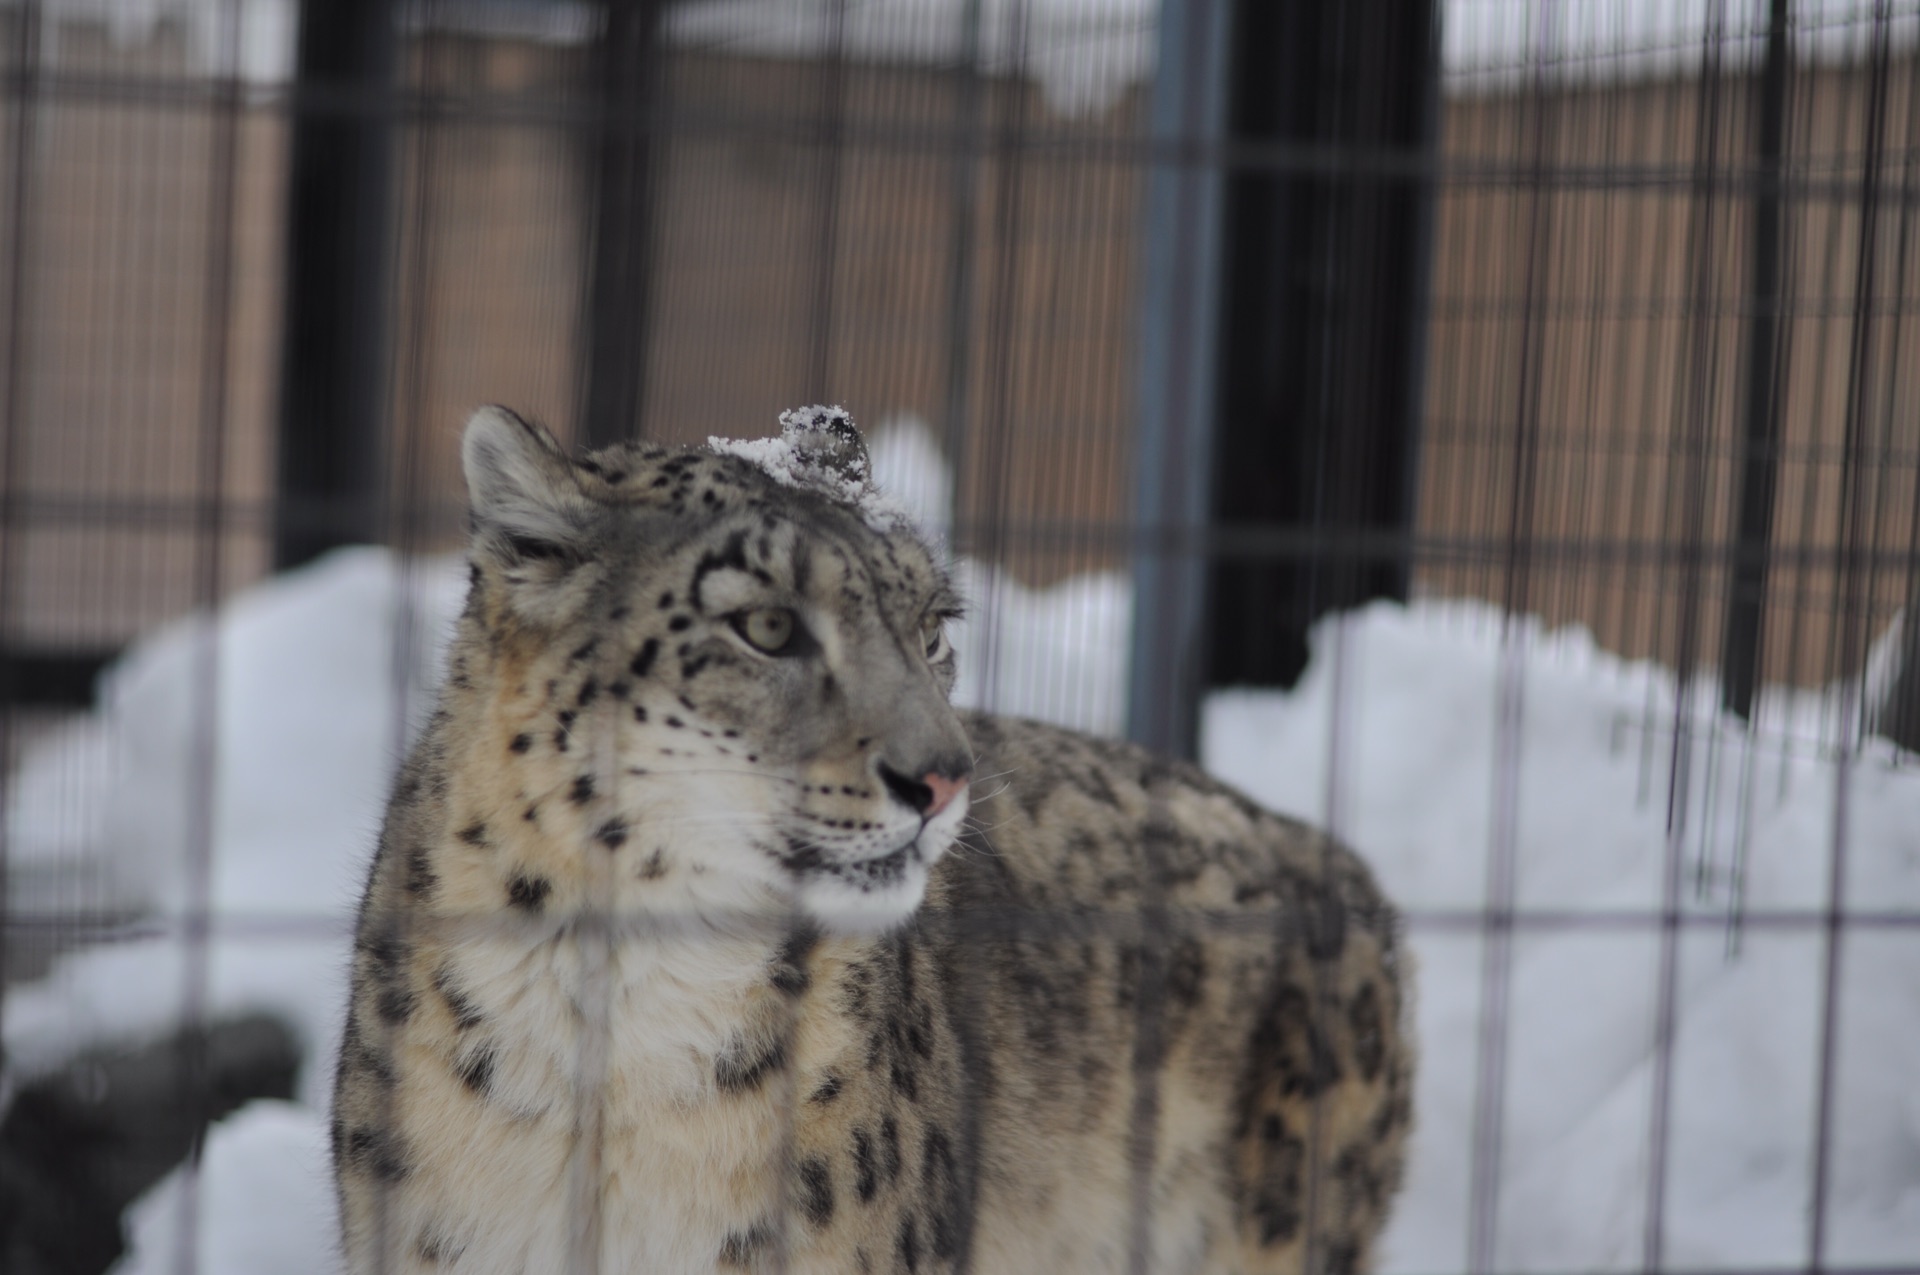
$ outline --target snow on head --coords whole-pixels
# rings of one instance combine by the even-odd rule
[[[899,505],[880,493],[873,480],[873,470],[865,442],[845,408],[816,405],[784,411],[780,416],[781,434],[771,439],[727,439],[711,435],[707,441],[708,449],[716,454],[733,455],[749,461],[781,485],[818,493],[854,507],[870,528],[884,533],[912,526],[914,521]]]

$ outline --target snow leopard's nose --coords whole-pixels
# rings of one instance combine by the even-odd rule
[[[956,779],[943,776],[936,772],[928,772],[921,781],[932,791],[932,802],[922,813],[925,818],[931,819],[947,807],[967,786],[968,781],[966,777]]]
[[[937,816],[967,786],[968,778],[964,773],[957,778],[944,775],[937,770],[927,772],[921,779],[916,780],[900,773],[883,762],[879,764],[879,773],[886,786],[892,794],[927,819]]]

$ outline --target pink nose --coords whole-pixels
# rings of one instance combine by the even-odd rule
[[[952,800],[963,792],[968,786],[968,779],[950,779],[929,771],[922,780],[934,795],[932,801],[924,812],[924,817],[930,819],[936,816],[948,806]]]

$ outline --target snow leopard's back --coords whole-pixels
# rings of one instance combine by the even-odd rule
[[[1399,1179],[1410,1117],[1411,1051],[1402,1029],[1404,971],[1392,913],[1357,857],[1301,824],[1276,816],[1188,766],[1167,762],[1136,748],[1027,721],[972,715],[965,718],[982,780],[970,831],[936,873],[918,928],[942,964],[956,1030],[980,1060],[982,1105],[976,1269],[1128,1269],[1131,1245],[1150,1244],[1152,1271],[1364,1270]]]

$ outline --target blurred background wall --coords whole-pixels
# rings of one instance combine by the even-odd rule
[[[768,431],[783,406],[832,398],[872,425],[909,415],[927,424],[959,470],[960,535],[1031,584],[1125,564],[1156,532],[1136,508],[1143,377],[1149,316],[1173,304],[1145,269],[1156,234],[1148,186],[1171,172],[1235,185],[1206,300],[1231,321],[1195,354],[1194,378],[1221,380],[1204,433],[1215,475],[1200,523],[1269,536],[1269,556],[1392,562],[1397,570],[1351,591],[1487,598],[1591,629],[1607,649],[1677,664],[1720,659],[1739,545],[1767,560],[1756,656],[1762,679],[1812,685],[1858,667],[1863,648],[1839,632],[1851,588],[1860,632],[1876,632],[1905,598],[1914,519],[1909,366],[1920,338],[1906,318],[1913,61],[1892,23],[1884,65],[1871,57],[1872,14],[1816,15],[1769,90],[1764,9],[1724,17],[1712,40],[1683,13],[1584,47],[1511,6],[1456,4],[1447,43],[1388,50],[1351,19],[1284,29],[1215,5],[1245,59],[1300,48],[1361,78],[1386,55],[1415,108],[1401,136],[1364,137],[1363,95],[1292,115],[1244,71],[1214,144],[1176,162],[1151,118],[1160,12],[1148,4],[1001,6],[836,6],[616,5],[446,2],[309,11],[310,24],[384,23],[387,64],[302,67],[297,5],[182,3],[146,6],[18,3],[0,14],[7,65],[0,242],[6,385],[5,643],[14,665],[36,671],[104,656],[144,628],[270,570],[288,514],[323,508],[287,481],[289,437],[354,435],[363,489],[314,544],[378,537],[451,548],[460,527],[453,440],[470,407],[497,399],[584,439],[595,392],[600,433],[687,442]],[[370,225],[290,234],[296,133],[357,127],[382,158]],[[1365,324],[1320,349],[1283,322],[1329,286],[1293,277],[1341,232],[1358,262],[1412,251],[1402,278],[1374,287]],[[1321,581],[1322,601],[1244,574],[1216,582],[1214,630],[1297,632],[1346,587]],[[1216,631],[1196,683],[1290,680],[1298,668],[1233,652]],[[1771,515],[1739,530],[1754,413],[1764,416]],[[1359,472],[1405,474],[1389,508],[1309,507]],[[1417,200],[1402,217],[1324,226],[1338,191]],[[1246,373],[1315,357],[1330,367],[1246,388]],[[1758,153],[1767,101],[1784,117],[1785,158]],[[1282,318],[1249,313],[1231,282],[1251,277]],[[288,294],[353,279],[358,302]],[[1400,383],[1400,405],[1355,397],[1367,381]],[[1552,60],[1527,57],[1527,31],[1566,43]],[[645,35],[621,48],[609,34],[616,10]],[[288,313],[323,315],[332,332],[289,331]],[[1755,244],[1759,203],[1772,202],[1773,228]],[[353,181],[350,166],[299,181]]]

